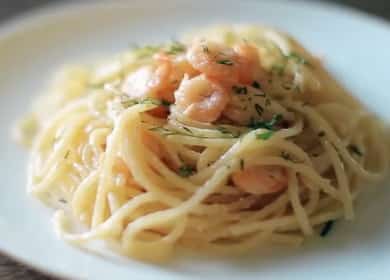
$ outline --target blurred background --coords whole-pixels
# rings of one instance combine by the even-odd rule
[[[305,0],[311,2],[321,2],[326,1],[346,5],[360,9],[372,14],[375,14],[382,17],[386,18],[390,20],[390,0]],[[70,1],[78,1],[76,0],[0,0],[0,21],[12,16],[22,11],[45,5],[52,3],[56,3]],[[286,0],[292,2],[297,0]],[[267,1],[273,1],[271,0],[264,0]],[[84,1],[91,1],[89,0],[84,0]],[[79,1],[83,1],[83,0],[78,0]]]
[[[19,13],[53,3],[52,4],[63,2],[80,1],[93,1],[91,0],[0,0],[0,23],[18,14]],[[390,0],[305,0],[308,2],[322,2],[326,1],[353,7],[377,16],[390,20]],[[35,272],[25,267],[24,265],[18,264],[6,257],[0,255],[0,279],[9,279],[50,280],[53,278],[43,276],[42,274]],[[285,0],[293,2],[298,0]],[[271,0],[258,0],[261,1],[273,1]],[[257,0],[250,0],[253,1]]]

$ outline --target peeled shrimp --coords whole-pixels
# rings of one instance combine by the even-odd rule
[[[161,90],[166,86],[165,84],[168,79],[170,68],[168,64],[164,64],[157,66],[145,66],[140,68],[134,72],[129,75],[126,79],[122,87],[122,91],[132,98],[136,99],[150,97],[155,98],[162,97],[166,97],[170,102],[172,98],[167,94],[161,94]]]
[[[218,84],[213,82],[204,75],[200,75],[190,80],[187,75],[182,81],[179,88],[175,93],[176,105],[178,110],[191,119],[202,122],[214,122],[220,117],[230,98],[230,94],[222,87]]]
[[[266,77],[266,73],[262,67],[260,62],[258,49],[254,46],[248,43],[242,43],[234,46],[234,50],[238,58],[238,62],[239,82],[245,84],[251,84],[255,81],[259,82],[264,85],[266,84],[265,81],[267,81]]]
[[[204,41],[197,41],[199,42],[194,42],[187,52],[187,60],[191,63],[194,68],[203,73],[208,77],[215,79],[219,81],[223,81],[228,82],[232,84],[238,82],[239,74],[239,69],[237,66],[237,56],[233,49],[217,43]]]
[[[233,85],[237,83],[250,84],[257,80],[264,81],[265,72],[262,68],[260,63],[259,54],[257,48],[247,43],[237,44],[233,49],[214,42],[202,41],[197,41],[189,48],[187,55],[187,60],[191,63],[194,68],[203,73],[208,77],[218,80],[227,86]]]
[[[288,183],[286,174],[284,169],[280,167],[272,166],[252,166],[240,171],[238,171],[232,174],[232,180],[235,186],[245,192],[257,195],[269,194],[278,192],[283,190],[287,188]]]
[[[173,103],[174,99],[173,92],[176,90],[185,74],[186,73],[192,76],[197,73],[187,61],[184,56],[171,57],[163,53],[160,53],[154,56],[155,61],[154,65],[145,66],[130,74],[126,79],[122,87],[122,90],[131,97],[136,99],[149,97],[168,101]]]

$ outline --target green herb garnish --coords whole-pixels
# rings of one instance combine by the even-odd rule
[[[231,133],[227,128],[223,127],[217,127],[216,129],[222,133],[225,134],[231,134]]]
[[[64,159],[67,159],[68,158],[70,154],[70,150],[68,150],[64,156]]]
[[[203,52],[208,53],[209,53],[209,49],[207,45],[202,45]]]
[[[275,64],[271,67],[271,72],[278,74],[280,76],[284,75],[286,68],[287,65],[289,60],[293,60],[294,61],[300,65],[306,65],[310,66],[310,63],[304,58],[300,55],[294,52],[293,52],[288,55],[284,55],[281,51],[282,59],[283,57],[283,62]]]
[[[248,92],[247,88],[244,86],[238,86],[234,85],[232,88],[233,91],[238,95],[246,95]]]
[[[256,81],[255,80],[252,84],[253,89],[254,88],[261,89],[261,85]]]
[[[334,225],[334,221],[333,220],[329,220],[331,221],[326,222],[323,227],[320,233],[321,238],[322,237],[325,237],[329,234],[332,229]]]
[[[245,164],[243,159],[240,159],[240,169],[243,170],[244,170],[244,166]]]
[[[261,128],[270,130],[274,130],[276,125],[280,122],[282,121],[283,117],[281,114],[275,114],[270,121],[257,121],[251,120],[251,122],[248,126],[249,128],[254,129],[259,129]]]
[[[162,135],[163,136],[178,135],[182,135],[178,132],[176,132],[163,127],[155,127],[148,129],[153,132],[156,132]],[[182,134],[185,135],[187,134]]]
[[[162,101],[161,99],[161,105],[164,106],[169,107],[172,103],[168,101],[163,99]]]
[[[256,138],[259,139],[263,140],[267,140],[271,138],[274,132],[272,131],[267,131],[256,135]]]
[[[260,117],[261,115],[262,117],[262,115],[264,111],[263,107],[260,105],[256,103],[254,106],[256,111]]]
[[[182,128],[191,134],[193,134],[192,130],[187,127],[183,126]]]
[[[184,52],[186,50],[186,46],[183,44],[177,41],[173,41],[172,44],[171,44],[167,47],[165,52],[168,54],[173,55]]]
[[[195,169],[193,167],[186,165],[184,165],[179,168],[178,173],[181,177],[188,177],[194,174],[195,173]]]
[[[285,65],[277,64],[276,64],[272,66],[271,71],[274,73],[279,74],[277,75],[282,76],[284,74],[285,70]]]
[[[217,130],[223,134],[231,136],[231,138],[238,138],[240,135],[240,133],[238,132],[235,133],[224,127],[220,126],[221,127],[216,127]]]
[[[288,161],[292,161],[291,155],[285,151],[282,151],[281,153],[281,157],[286,160]]]
[[[216,127],[217,130],[223,134],[231,134],[231,131],[224,127]]]
[[[135,55],[138,59],[151,57],[153,55],[159,51],[160,51],[162,46],[160,45],[152,46],[154,45],[148,45],[141,47],[137,47],[134,49],[134,53]]]
[[[234,64],[231,60],[227,59],[221,59],[223,60],[218,60],[217,63],[220,64],[224,65],[231,66]]]
[[[363,153],[361,151],[356,145],[351,144],[347,146],[349,147],[347,148],[351,151],[350,152],[355,154],[359,156],[363,156]]]
[[[281,153],[281,157],[287,161],[290,161],[294,163],[298,163],[301,162],[301,161],[293,157],[292,155],[285,151],[282,151]]]
[[[149,104],[159,106],[164,106],[168,107],[172,104],[171,103],[165,100],[161,100],[149,98],[144,99],[140,100],[134,99],[130,99],[124,98],[121,102],[122,106],[126,108],[139,104]]]
[[[310,65],[310,63],[304,58],[300,55],[294,52],[293,52],[286,56],[286,60],[287,59],[295,60],[298,64],[306,65]]]
[[[163,136],[167,137],[168,136],[178,135],[179,136],[185,136],[192,137],[200,139],[234,139],[239,137],[239,135],[235,135],[231,132],[227,130],[222,130],[225,128],[216,128],[220,131],[225,135],[218,137],[213,137],[200,135],[196,135],[192,130],[183,126],[182,128],[187,132],[171,130],[164,127],[155,127],[148,129],[151,131],[158,133]]]

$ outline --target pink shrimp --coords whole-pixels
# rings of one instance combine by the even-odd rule
[[[134,72],[129,75],[124,82],[122,86],[122,90],[128,95],[133,98],[144,98],[149,97],[156,98],[161,88],[165,86],[164,84],[167,79],[169,75],[170,68],[168,64],[164,64],[157,66],[145,66],[140,68]]]
[[[223,87],[209,79],[204,75],[200,75],[190,80],[187,76],[183,79],[179,88],[175,93],[176,105],[179,110],[185,115],[190,118],[202,122],[214,122],[219,118],[230,99],[230,95]]]
[[[187,60],[191,63],[194,68],[203,73],[208,77],[220,81],[224,86],[229,87],[237,83],[250,84],[258,78],[264,76],[265,71],[261,67],[258,51],[255,47],[247,43],[238,44],[233,49],[217,43],[204,41],[193,42],[193,44],[187,52]],[[260,80],[265,80],[264,78]]]
[[[278,192],[283,190],[287,188],[288,183],[286,174],[284,169],[280,167],[274,166],[264,166],[256,165],[247,168],[241,171],[238,171],[232,174],[232,180],[234,185],[245,192],[257,195],[269,194]]]
[[[194,42],[187,52],[187,59],[192,66],[199,71],[203,73],[208,77],[231,84],[238,82],[239,74],[237,64],[237,57],[233,49],[229,48],[217,43],[202,41]]]
[[[258,49],[254,46],[248,43],[242,43],[234,46],[234,50],[236,53],[238,58],[239,78],[239,82],[245,84],[251,84],[255,81],[259,82],[262,84],[264,84],[266,74],[260,63],[259,54]]]
[[[164,53],[159,53],[154,56],[155,61],[155,65],[145,66],[140,68],[136,71],[130,74],[126,79],[121,89],[130,96],[136,98],[144,98],[149,97],[168,101],[174,103],[174,98],[173,94],[179,85],[185,73],[192,76],[197,73],[185,59],[183,56],[171,57]]]

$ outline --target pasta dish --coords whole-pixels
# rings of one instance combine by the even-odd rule
[[[388,155],[383,124],[351,95],[325,70],[320,59],[311,54],[290,36],[266,27],[242,26],[212,27],[184,36],[179,40],[159,45],[136,47],[110,59],[86,65],[67,66],[58,74],[48,92],[36,101],[32,111],[19,124],[18,137],[21,142],[31,147],[27,191],[57,210],[54,217],[55,227],[63,239],[83,247],[99,239],[117,253],[148,261],[162,261],[170,258],[177,247],[201,249],[229,254],[251,250],[261,245],[273,243],[297,246],[307,238],[321,231],[328,232],[332,222],[338,219],[354,220],[354,202],[362,189],[385,178],[388,168]]]

